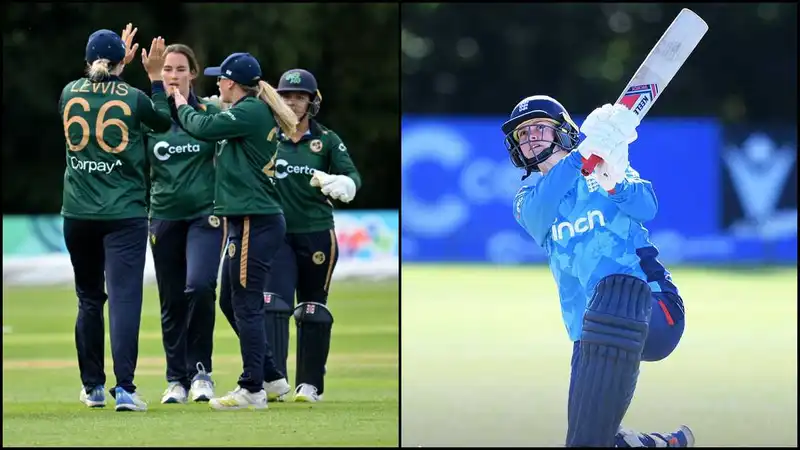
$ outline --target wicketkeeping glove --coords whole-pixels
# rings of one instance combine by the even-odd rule
[[[317,187],[321,187],[321,192],[325,195],[337,200],[348,203],[354,199],[356,192],[355,182],[351,178],[344,175],[334,175],[328,174],[319,170],[315,170],[310,181],[311,186]]]

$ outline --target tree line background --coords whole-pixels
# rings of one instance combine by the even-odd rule
[[[693,3],[684,5],[663,3],[549,3],[481,4],[435,3],[402,5],[402,104],[404,113],[429,114],[507,115],[518,101],[529,95],[544,94],[555,96],[574,115],[587,114],[599,105],[615,101],[644,58],[683,7],[689,7],[708,23],[709,31],[670,84],[651,112],[652,116],[716,116],[729,125],[756,121],[797,123],[797,2],[787,3]]]
[[[3,214],[47,214],[60,212],[65,160],[63,127],[56,107],[60,92],[67,83],[82,76],[85,67],[84,56],[88,35],[103,27],[120,33],[129,21],[139,28],[134,42],[148,48],[153,37],[162,36],[167,43],[184,43],[193,48],[202,67],[219,65],[226,56],[237,51],[251,52],[260,62],[265,80],[276,86],[283,71],[299,67],[311,71],[317,79],[323,99],[319,120],[342,137],[363,179],[363,188],[352,203],[337,207],[351,209],[399,209],[401,187],[396,173],[400,166],[399,95],[400,79],[399,8],[397,4],[196,4],[192,3],[11,3],[3,8],[3,97],[2,140]],[[124,80],[149,93],[149,81],[138,56],[123,72]],[[195,81],[196,92],[204,96],[218,93],[214,78],[200,75]]]

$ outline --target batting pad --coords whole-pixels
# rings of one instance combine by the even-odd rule
[[[599,282],[585,313],[580,345],[580,357],[572,394],[569,399],[567,446],[613,447],[615,435],[630,403],[635,388],[652,308],[651,291],[646,282],[630,275],[610,275]]]
[[[315,386],[319,395],[324,392],[324,382],[325,366],[329,352],[333,317],[328,308],[321,303],[305,302],[297,305],[294,311],[295,322],[297,326],[296,381],[295,385],[306,383]]]
[[[266,337],[272,349],[276,366],[279,371],[288,377],[286,365],[289,347],[289,319],[292,315],[293,309],[282,297],[274,293],[264,292],[265,312],[265,327]]]

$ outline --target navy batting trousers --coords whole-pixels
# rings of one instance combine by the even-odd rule
[[[671,354],[680,342],[685,326],[685,312],[682,298],[676,294],[665,292],[653,292],[652,297],[652,312],[647,336],[642,354],[642,361],[653,362],[663,360]],[[569,395],[571,399],[574,387],[574,381],[577,377],[577,370],[580,365],[580,341],[575,341],[573,345],[573,353],[571,363],[571,375],[569,387]]]

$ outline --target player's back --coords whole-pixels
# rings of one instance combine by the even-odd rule
[[[246,96],[230,109],[221,113],[252,125],[252,132],[243,136],[219,141],[216,156],[215,214],[222,216],[229,216],[259,214],[283,214],[274,180],[277,161],[277,134],[274,130],[277,124],[270,107],[263,101],[253,96]]]
[[[68,83],[63,89],[59,105],[66,141],[66,165],[62,212],[63,216],[72,218],[107,220],[146,216],[145,151],[143,143],[142,116],[149,116],[151,123],[162,129],[165,119],[168,128],[169,117],[154,120],[151,100],[143,92],[114,76],[98,81],[82,78]]]

